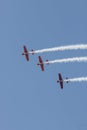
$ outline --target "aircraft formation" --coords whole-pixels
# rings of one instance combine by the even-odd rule
[[[85,44],[81,44],[79,45],[74,45],[64,46],[51,48],[39,50],[34,51],[33,49],[30,51],[29,52],[27,48],[24,44],[23,48],[23,52],[22,55],[24,55],[26,59],[26,61],[29,61],[30,59],[30,54],[34,55],[36,53],[40,53],[53,51],[57,51],[70,50],[87,49],[87,45]],[[38,61],[37,65],[40,66],[42,72],[43,70],[44,72],[44,64],[48,64],[46,65],[51,64],[57,62],[57,63],[68,62],[87,62],[87,57],[76,57],[64,59],[59,59],[51,61],[46,60],[45,62],[43,61],[41,56],[38,56]],[[66,82],[66,83],[71,82],[73,82],[80,81],[78,82],[83,81],[87,81],[87,77],[83,77],[75,78],[70,79],[66,77],[65,79],[62,78],[62,74],[60,73],[58,73],[58,78],[57,83],[61,84],[60,85],[60,88],[63,89],[63,83]]]

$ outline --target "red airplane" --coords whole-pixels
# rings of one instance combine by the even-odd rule
[[[42,59],[41,56],[38,56],[39,62],[37,65],[40,65],[42,71],[44,71],[44,64]]]
[[[25,45],[23,46],[24,52],[23,51],[22,55],[25,55],[27,61],[29,61],[29,54],[30,54],[34,55],[34,51],[32,49],[31,52],[28,52],[28,51]]]
[[[61,83],[60,84],[61,89],[63,89],[63,79],[61,73],[58,74],[59,80],[57,80],[57,83]],[[67,82],[66,80],[67,84],[69,81],[67,79],[69,78],[66,78]]]
[[[38,56],[39,62],[37,65],[40,65],[42,71],[44,71],[44,63],[47,63],[45,64],[49,65],[49,61],[47,59],[46,62],[44,62],[43,61],[41,57],[42,56]]]

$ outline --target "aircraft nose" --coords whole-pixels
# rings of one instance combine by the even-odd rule
[[[24,53],[21,54],[24,55]]]

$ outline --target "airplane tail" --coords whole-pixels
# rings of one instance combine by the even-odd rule
[[[49,65],[49,60],[46,60],[46,64]]]
[[[68,77],[66,77],[66,81],[67,79],[66,83],[69,83]]]
[[[32,48],[31,52],[33,56],[34,54],[34,50]]]

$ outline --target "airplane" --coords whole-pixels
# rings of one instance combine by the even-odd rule
[[[57,80],[57,83],[61,83],[60,84],[61,89],[63,89],[63,81],[64,81],[62,77],[61,73],[58,74],[59,80]],[[69,82],[67,76],[66,79],[66,83],[68,83]]]
[[[23,51],[22,55],[25,55],[27,61],[29,61],[29,54],[30,54],[34,55],[34,51],[32,49],[29,53],[26,46],[25,45],[23,46],[24,52]]]
[[[41,56],[38,56],[39,62],[37,65],[40,65],[42,71],[44,71],[44,64],[42,59]]]
[[[42,56],[38,56],[39,61],[40,62],[36,64],[39,65],[40,65],[42,71],[44,71],[44,63],[46,64],[49,65],[49,61],[47,60],[44,62],[43,62],[42,58],[40,57]]]

